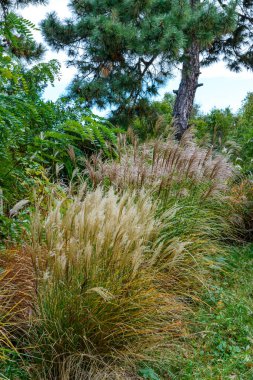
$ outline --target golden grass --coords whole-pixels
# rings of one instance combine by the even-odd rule
[[[5,278],[5,274],[1,272],[0,277],[0,328],[0,360],[3,361],[6,359],[5,351],[6,353],[6,348],[12,348],[11,340],[10,339],[9,332],[7,331],[7,327],[11,326],[8,320],[9,315],[7,310],[5,309],[6,295],[6,291],[2,289],[2,284]]]
[[[30,249],[38,280],[37,291],[38,296],[36,317],[33,321],[34,340],[45,362],[49,370],[46,376],[53,379],[86,379],[90,371],[116,367],[124,362],[127,368],[131,368],[137,360],[149,359],[148,352],[162,347],[166,348],[172,337],[180,336],[183,332],[181,318],[185,305],[178,299],[178,294],[164,285],[164,274],[157,265],[159,255],[163,253],[162,244],[156,245],[156,239],[160,232],[161,225],[156,216],[156,205],[142,192],[137,195],[128,192],[119,196],[111,189],[105,193],[101,188],[73,198],[60,201],[51,208],[45,221],[36,215],[32,229],[33,243]],[[166,282],[174,275],[166,273]],[[66,377],[60,377],[63,368]]]
[[[81,380],[141,380],[144,378],[137,375],[137,368],[131,368],[126,369],[126,361],[124,366],[111,366],[103,362],[101,366],[99,367],[96,365],[85,371],[83,368],[82,356],[81,358],[79,354],[77,357],[73,357],[65,362],[62,363],[59,369],[59,379],[62,380],[80,379]],[[36,375],[36,379],[45,380],[49,380],[48,373],[47,371],[44,375],[40,373]],[[84,361],[87,361],[86,357]],[[51,378],[54,379],[54,377]]]

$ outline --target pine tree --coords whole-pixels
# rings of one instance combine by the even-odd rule
[[[214,41],[219,38],[220,39],[225,36],[235,28],[235,17],[236,15],[234,2],[227,3],[226,7],[221,6],[221,4],[214,1],[190,0],[191,14],[191,19],[185,31],[186,39],[186,43],[182,59],[182,68],[181,81],[178,89],[176,92],[176,99],[173,112],[174,120],[174,125],[176,132],[176,138],[180,140],[182,136],[189,126],[189,121],[193,108],[194,101],[197,88],[203,85],[199,83],[199,77],[201,73],[201,66],[209,64],[209,50],[213,45]]]
[[[239,72],[243,67],[249,70],[253,70],[253,0],[240,0],[236,7],[237,19],[237,24],[235,30],[224,38],[216,39],[208,51],[207,64],[217,61],[218,57],[222,54],[224,60],[232,71]],[[224,0],[219,0],[220,5],[225,9],[228,3]]]
[[[198,82],[201,66],[207,66],[218,61],[220,57],[226,62],[229,69],[238,73],[243,67],[249,70],[253,70],[253,0],[240,0],[231,4],[226,0],[218,0],[217,7],[214,13],[214,23],[211,29],[213,36],[211,36],[211,43],[204,44],[201,49],[201,41],[194,37],[190,40],[189,45],[186,49],[183,61],[182,77],[178,92],[176,91],[177,96],[174,109],[174,122],[177,132],[177,138],[180,139],[185,130],[189,127],[189,120],[191,113],[197,87],[201,86]],[[192,9],[196,10],[202,7],[200,0],[191,0]],[[193,30],[193,33],[188,33],[193,36],[200,32],[198,23]]]
[[[83,97],[91,106],[95,104],[100,107],[115,106],[118,113],[135,108],[141,104],[140,100],[156,95],[160,86],[165,84],[176,64],[183,63],[182,82],[178,91],[175,106],[174,115],[176,119],[175,126],[178,130],[180,136],[188,126],[188,121],[191,111],[200,73],[200,57],[216,38],[232,30],[234,23],[234,2],[228,2],[225,9],[217,1],[199,0],[92,0],[71,0],[70,5],[74,17],[61,22],[55,13],[51,14],[42,22],[42,29],[48,43],[57,50],[65,49],[69,57],[69,64],[78,67],[78,74],[74,79],[70,89],[72,93]]]
[[[126,0],[122,1],[104,0],[91,1],[87,0],[71,0],[70,4],[74,18],[61,23],[56,14],[52,14],[42,23],[44,34],[48,43],[57,50],[66,49],[69,56],[69,64],[78,67],[78,73],[71,86],[72,93],[82,96],[91,106],[95,104],[102,108],[108,105],[117,106],[119,110],[129,109],[137,104],[140,99],[157,94],[158,87],[166,81],[172,70],[172,64],[178,60],[184,41],[183,29],[186,24],[188,13],[187,1],[156,0],[151,2],[147,0]]]

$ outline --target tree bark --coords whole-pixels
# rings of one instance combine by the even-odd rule
[[[184,57],[181,80],[178,91],[174,91],[177,95],[173,111],[175,134],[176,139],[179,140],[181,139],[184,133],[189,127],[189,120],[193,107],[196,91],[199,86],[198,82],[200,73],[200,47],[198,42],[194,35],[194,32],[189,32],[191,35],[191,42],[189,46],[184,53]],[[200,0],[190,0],[190,4],[193,14],[196,7],[200,4]]]
[[[200,73],[200,48],[198,42],[193,41],[191,45],[185,52],[185,59],[183,63],[182,74],[181,80],[178,91],[176,91],[176,99],[173,111],[174,122],[173,125],[175,129],[175,135],[177,140],[181,139],[184,133],[189,127],[189,120],[193,107],[196,91],[199,86],[198,82]]]

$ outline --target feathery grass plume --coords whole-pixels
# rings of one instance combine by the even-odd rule
[[[211,196],[225,189],[229,180],[232,176],[233,172],[232,166],[228,163],[224,156],[218,155],[214,155],[211,148],[208,150],[200,148],[186,135],[179,144],[171,139],[165,141],[157,140],[142,145],[138,145],[136,139],[132,146],[126,146],[126,139],[121,138],[119,141],[119,161],[104,161],[98,156],[93,156],[91,160],[87,162],[87,172],[94,186],[96,186],[106,181],[120,189],[150,187],[159,193],[163,191],[169,192],[176,191],[179,196],[187,192],[189,188],[201,183],[206,185],[203,191],[205,197]]]
[[[227,198],[230,191],[230,184],[234,176],[234,167],[221,155],[213,154],[212,149],[206,150],[197,146],[187,133],[179,144],[171,139],[165,141],[157,140],[138,146],[137,140],[133,136],[129,136],[133,145],[127,145],[127,136],[119,138],[119,161],[103,161],[99,156],[93,157],[91,161],[87,162],[87,172],[91,181],[95,187],[101,184],[105,186],[112,185],[118,190],[131,189],[140,190],[144,188],[150,191],[163,202],[163,211],[176,205],[178,211],[174,220],[174,226],[171,231],[178,236],[179,241],[184,243],[190,239],[194,232],[195,236],[194,241],[205,240],[212,241],[232,239],[238,236],[237,229],[242,227],[242,219],[238,210]],[[192,243],[187,248],[192,247],[191,252],[196,256]],[[176,230],[182,231],[177,235]]]
[[[32,230],[33,238],[32,256],[38,278],[38,294],[37,317],[33,322],[32,330],[38,347],[48,369],[47,379],[89,379],[91,371],[111,368],[111,379],[116,378],[115,365],[124,362],[127,367],[134,366],[135,361],[146,357],[146,353],[157,346],[166,347],[172,336],[179,336],[181,327],[179,322],[184,306],[176,298],[172,291],[165,291],[160,281],[159,273],[152,259],[154,253],[152,243],[160,230],[160,222],[155,218],[156,206],[142,191],[137,195],[127,192],[117,196],[112,188],[106,194],[99,186],[95,191],[82,193],[77,197],[58,202],[50,211],[45,221],[36,216]],[[65,377],[60,374],[64,369]]]

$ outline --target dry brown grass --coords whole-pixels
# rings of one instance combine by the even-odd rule
[[[80,355],[76,358],[74,357],[61,364],[59,371],[59,379],[62,380],[80,379],[81,380],[140,380],[144,378],[137,375],[137,369],[135,368],[126,369],[119,366],[110,366],[105,363],[100,368],[96,366],[86,371],[82,369],[83,365],[82,359]],[[45,375],[40,374],[34,375],[40,380],[49,380],[48,373],[45,373]],[[84,360],[87,361],[87,359]],[[126,362],[125,365],[126,368]]]
[[[2,269],[2,279],[0,285],[0,294],[5,294],[5,301],[1,303],[2,307],[6,308],[7,311],[12,309],[12,319],[26,319],[31,314],[31,310],[33,303],[35,284],[35,276],[31,258],[26,252],[25,250],[17,249],[10,250],[3,252],[0,256],[0,265]],[[17,309],[17,313],[13,311]]]
[[[0,265],[1,269],[0,278],[0,359],[5,359],[5,352],[10,351],[16,352],[17,350],[16,344],[18,336],[22,335],[29,324],[29,317],[33,303],[35,294],[34,278],[31,258],[26,257],[23,251],[15,250],[9,250],[0,254]]]

